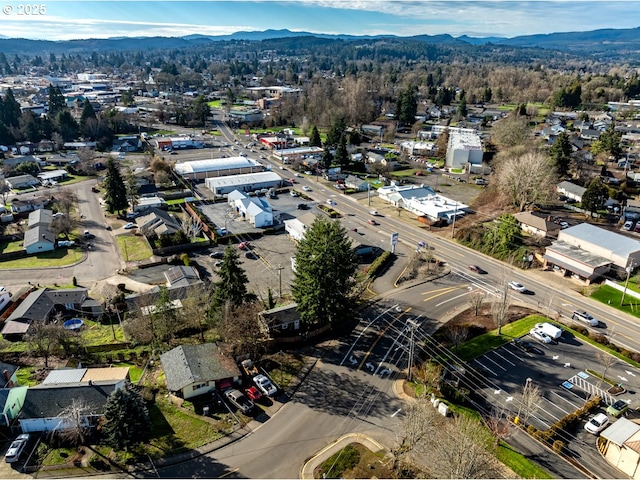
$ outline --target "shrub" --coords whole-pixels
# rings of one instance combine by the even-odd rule
[[[184,266],[190,266],[191,264],[191,262],[189,257],[187,253],[185,252],[180,255],[180,259]]]
[[[354,468],[360,462],[360,453],[351,443],[344,448],[333,455],[320,465],[320,469],[324,477],[329,478],[340,478],[344,471]]]
[[[555,453],[561,453],[565,445],[563,441],[559,440],[555,440],[553,443],[552,448]]]
[[[384,251],[381,255],[376,258],[369,267],[368,274],[369,277],[374,277],[386,266],[387,262],[391,260],[393,254],[389,251]]]
[[[589,337],[594,341],[602,345],[606,345],[609,343],[607,337],[599,333],[590,333]]]

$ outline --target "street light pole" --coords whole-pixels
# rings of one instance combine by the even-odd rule
[[[636,265],[635,260],[631,260],[626,268],[627,275],[626,277],[625,284],[622,295],[620,305],[621,307],[623,304],[624,300],[627,290],[628,284],[632,270],[634,269]]]

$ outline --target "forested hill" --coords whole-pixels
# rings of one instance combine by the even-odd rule
[[[575,59],[581,57],[600,62],[621,62],[640,65],[640,28],[628,29],[605,29],[586,32],[576,32],[521,36],[507,39],[498,37],[474,38],[463,36],[456,38],[449,35],[418,35],[414,37],[331,35],[283,30],[268,30],[261,32],[237,32],[231,35],[219,36],[192,35],[181,37],[157,37],[90,39],[63,41],[52,41],[0,38],[0,53],[31,56],[51,53],[58,54],[73,54],[111,52],[142,51],[148,52],[161,50],[182,49],[219,45],[241,50],[245,47],[255,48],[258,41],[261,49],[273,48],[286,50],[290,54],[327,53],[318,50],[360,50],[358,57],[366,51],[398,56],[409,53],[410,58],[433,58],[435,54],[442,61],[467,61],[471,58],[478,60],[497,60],[507,62],[543,62],[554,57],[554,52],[562,52]]]

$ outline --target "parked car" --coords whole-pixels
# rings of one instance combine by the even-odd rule
[[[608,406],[606,410],[607,414],[609,414],[617,418],[626,413],[629,407],[629,405],[626,401],[622,400],[617,400],[616,402]]]
[[[305,185],[305,186],[302,187],[303,190],[307,192],[309,192],[313,190],[309,187]]]
[[[74,241],[64,240],[59,240],[58,242],[58,246],[61,247],[71,247],[75,245],[75,243]]]
[[[137,212],[127,212],[125,216],[126,219],[133,219],[139,216],[139,213]]]
[[[585,311],[581,310],[574,310],[572,314],[572,319],[580,321],[589,325],[590,326],[594,327],[599,325],[599,321],[593,317]]]
[[[297,209],[300,210],[304,210],[308,209],[308,205],[303,203],[301,203],[297,205]]]
[[[529,353],[543,354],[544,352],[530,342],[521,340],[517,338],[513,340],[514,345],[526,352]]]
[[[622,229],[626,231],[630,231],[634,226],[634,221],[628,220],[630,221],[626,221],[623,226]]]
[[[239,243],[238,248],[241,250],[248,250],[250,247],[250,242],[246,241]]]
[[[238,390],[234,388],[224,391],[224,395],[230,403],[240,409],[242,413],[247,414],[251,413],[255,406],[255,404],[242,393]]]
[[[258,254],[252,251],[248,251],[246,252],[245,253],[245,258],[254,260],[258,259]]]
[[[482,178],[477,178],[479,179],[475,179],[475,184],[478,185],[485,185],[487,184],[486,180]]]
[[[129,222],[123,226],[123,228],[129,230],[127,229],[132,229],[137,228],[137,225],[135,223]]]
[[[254,386],[250,386],[244,390],[246,395],[250,400],[255,402],[256,401],[262,398],[262,393]]]
[[[224,252],[220,251],[214,251],[209,254],[210,257],[213,258],[220,259],[224,257]]]
[[[13,463],[18,461],[28,442],[31,435],[23,433],[17,436],[16,438],[11,444],[5,455],[5,463]]]
[[[260,374],[253,377],[253,380],[256,385],[262,392],[264,394],[268,396],[274,396],[277,392],[277,387],[273,384],[269,378],[262,374]]]
[[[552,341],[551,337],[538,328],[533,327],[529,332],[532,337],[541,342],[547,344],[551,343]]]
[[[525,292],[527,290],[525,286],[520,283],[515,281],[510,281],[508,284],[509,288],[510,288],[517,291],[521,293]]]
[[[293,197],[298,197],[298,193],[294,190],[290,190],[290,195]]]
[[[313,175],[313,172],[308,170],[303,173],[306,175]]]
[[[603,429],[609,425],[609,419],[605,413],[599,413],[594,416],[585,424],[584,428],[586,431],[595,435],[599,434]]]
[[[331,199],[327,199],[327,203],[330,205],[335,206],[336,204],[336,202]]]
[[[564,221],[559,222],[560,229],[565,229],[569,227],[570,226],[568,222]]]
[[[483,269],[480,267],[476,265],[469,265],[469,270],[479,274],[486,274],[487,272]]]

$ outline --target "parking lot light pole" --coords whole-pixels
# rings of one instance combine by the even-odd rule
[[[620,307],[621,305],[622,307],[624,300],[627,290],[628,284],[630,277],[630,275],[633,270],[636,266],[636,262],[635,259],[630,259],[630,261],[626,269],[627,274],[623,291],[620,303]]]

